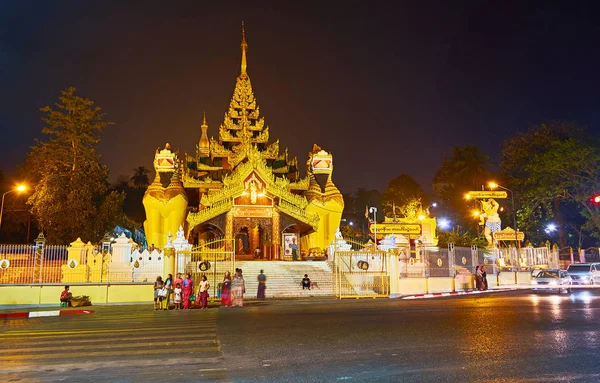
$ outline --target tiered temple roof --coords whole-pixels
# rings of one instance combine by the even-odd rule
[[[286,147],[280,154],[279,140],[269,143],[269,129],[259,111],[259,107],[247,71],[247,64],[246,57],[248,48],[242,23],[241,60],[241,71],[236,80],[235,88],[228,109],[220,126],[218,139],[208,137],[207,132],[208,128],[205,117],[201,127],[202,135],[196,147],[195,157],[186,153],[182,171],[182,179],[186,188],[198,188],[207,190],[223,188],[223,178],[232,172],[234,168],[248,159],[249,154],[256,149],[265,160],[267,165],[275,176],[283,178],[290,182],[288,187],[292,190],[306,190],[308,183],[306,179],[299,179],[298,162],[296,157],[290,158]]]

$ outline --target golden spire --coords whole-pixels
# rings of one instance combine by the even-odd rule
[[[204,111],[203,122],[201,126],[202,133],[198,146],[198,155],[201,157],[205,157],[209,156],[210,150],[210,145],[207,133],[208,126],[206,122],[206,114]]]
[[[242,20],[242,39],[241,44],[240,46],[242,51],[241,72],[242,75],[246,74],[247,67],[246,58],[246,52],[248,48],[248,45],[246,41],[245,34],[244,23]]]

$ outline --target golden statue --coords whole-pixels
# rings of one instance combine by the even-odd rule
[[[489,247],[494,245],[493,234],[496,232],[501,230],[501,220],[498,213],[499,205],[493,198],[488,200],[483,200],[481,201],[483,213],[479,215],[480,221],[479,225],[484,226],[484,234],[488,242]]]
[[[156,174],[154,181],[149,186],[143,198],[143,203],[146,213],[146,220],[144,223],[144,228],[148,245],[152,245],[161,249],[167,244],[167,237],[169,233],[176,233],[180,226],[184,224],[188,201],[180,176],[179,161],[176,153],[171,152],[169,143],[167,143],[164,150],[156,151],[154,163],[153,163]]]

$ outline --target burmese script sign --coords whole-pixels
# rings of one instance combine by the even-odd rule
[[[235,217],[249,217],[247,218],[256,217],[272,217],[272,209],[269,205],[269,207],[236,207],[232,208],[232,212]]]
[[[488,198],[502,199],[507,198],[507,192],[505,191],[470,191],[468,194],[469,198],[480,199],[490,199]]]
[[[379,235],[386,235],[397,234],[410,235],[421,234],[421,224],[401,223],[381,223],[376,226],[378,236]],[[371,223],[369,227],[370,232],[374,234],[375,224]]]
[[[516,241],[514,240],[523,241],[524,239],[524,232],[505,232],[502,231],[494,233],[494,239],[501,241]]]

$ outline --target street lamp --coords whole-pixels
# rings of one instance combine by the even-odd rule
[[[519,259],[519,263],[520,261],[520,244],[518,244],[518,229],[517,224],[515,207],[514,200],[514,192],[510,189],[500,185],[494,182],[490,182],[488,186],[492,189],[496,188],[496,187],[507,191],[510,192],[511,196],[512,211],[515,236],[515,245],[517,245],[517,252]]]
[[[5,196],[10,193],[15,192],[15,191],[20,193],[25,191],[27,188],[25,185],[21,184],[15,188],[6,192],[2,195],[2,201],[0,207],[0,229],[1,227],[2,219],[4,202]]]
[[[374,229],[374,236],[375,250],[377,247],[377,237],[376,218],[377,208],[375,207],[370,207],[369,210],[370,213],[373,213]]]

